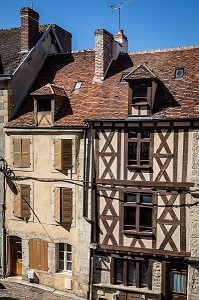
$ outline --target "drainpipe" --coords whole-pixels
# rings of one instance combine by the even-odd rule
[[[2,173],[4,182],[4,193],[2,207],[2,277],[5,278],[6,276],[6,236],[5,219],[5,177],[4,173]]]

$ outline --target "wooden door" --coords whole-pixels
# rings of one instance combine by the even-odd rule
[[[11,237],[10,242],[10,259],[11,261],[10,266],[11,264],[10,272],[12,276],[22,276],[22,249],[21,238],[15,237]]]

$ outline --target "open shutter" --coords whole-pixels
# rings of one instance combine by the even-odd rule
[[[71,169],[72,167],[72,140],[62,140],[63,146],[63,168],[64,170]]]
[[[113,257],[111,257],[110,272],[110,282],[113,286],[115,283],[115,258]]]
[[[22,216],[22,203],[21,198],[22,200],[21,195],[21,185],[17,185],[17,193],[18,191],[17,195],[14,196],[14,216],[17,217],[21,218]]]
[[[60,218],[60,188],[58,187],[54,187],[54,220],[59,223],[60,223],[61,219]]]
[[[22,156],[21,161],[22,159],[21,166],[21,167],[25,168],[29,168],[30,166],[30,140],[28,139],[22,139]]]
[[[21,194],[22,210],[22,217],[26,218],[30,218],[30,186],[28,185],[21,185]]]
[[[71,223],[72,221],[72,189],[70,188],[62,188],[61,191],[62,210],[62,222],[65,223]]]
[[[41,270],[48,271],[48,243],[46,241],[42,240],[40,240],[40,266]]]
[[[39,239],[30,239],[29,242],[29,265],[30,269],[38,269],[38,242],[37,244],[38,240]]]
[[[58,170],[62,170],[63,169],[62,158],[62,140],[55,140],[54,143],[54,168]]]
[[[21,139],[14,139],[13,142],[13,163],[14,167],[21,167],[21,150],[22,152],[21,145]]]

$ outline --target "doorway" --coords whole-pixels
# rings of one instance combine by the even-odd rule
[[[22,243],[21,238],[12,236],[11,238],[10,236],[10,275],[13,276],[22,276]]]

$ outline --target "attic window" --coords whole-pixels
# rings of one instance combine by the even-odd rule
[[[37,110],[38,112],[51,111],[51,99],[38,99],[37,102]]]
[[[120,79],[120,82],[125,82],[127,81],[123,79],[131,72],[122,72],[122,75]]]
[[[76,92],[80,90],[82,83],[82,81],[79,81],[78,83],[77,81],[74,87],[73,92],[75,92],[76,90]]]
[[[182,79],[184,75],[184,68],[182,67],[177,67],[175,70],[175,78],[178,79]]]

